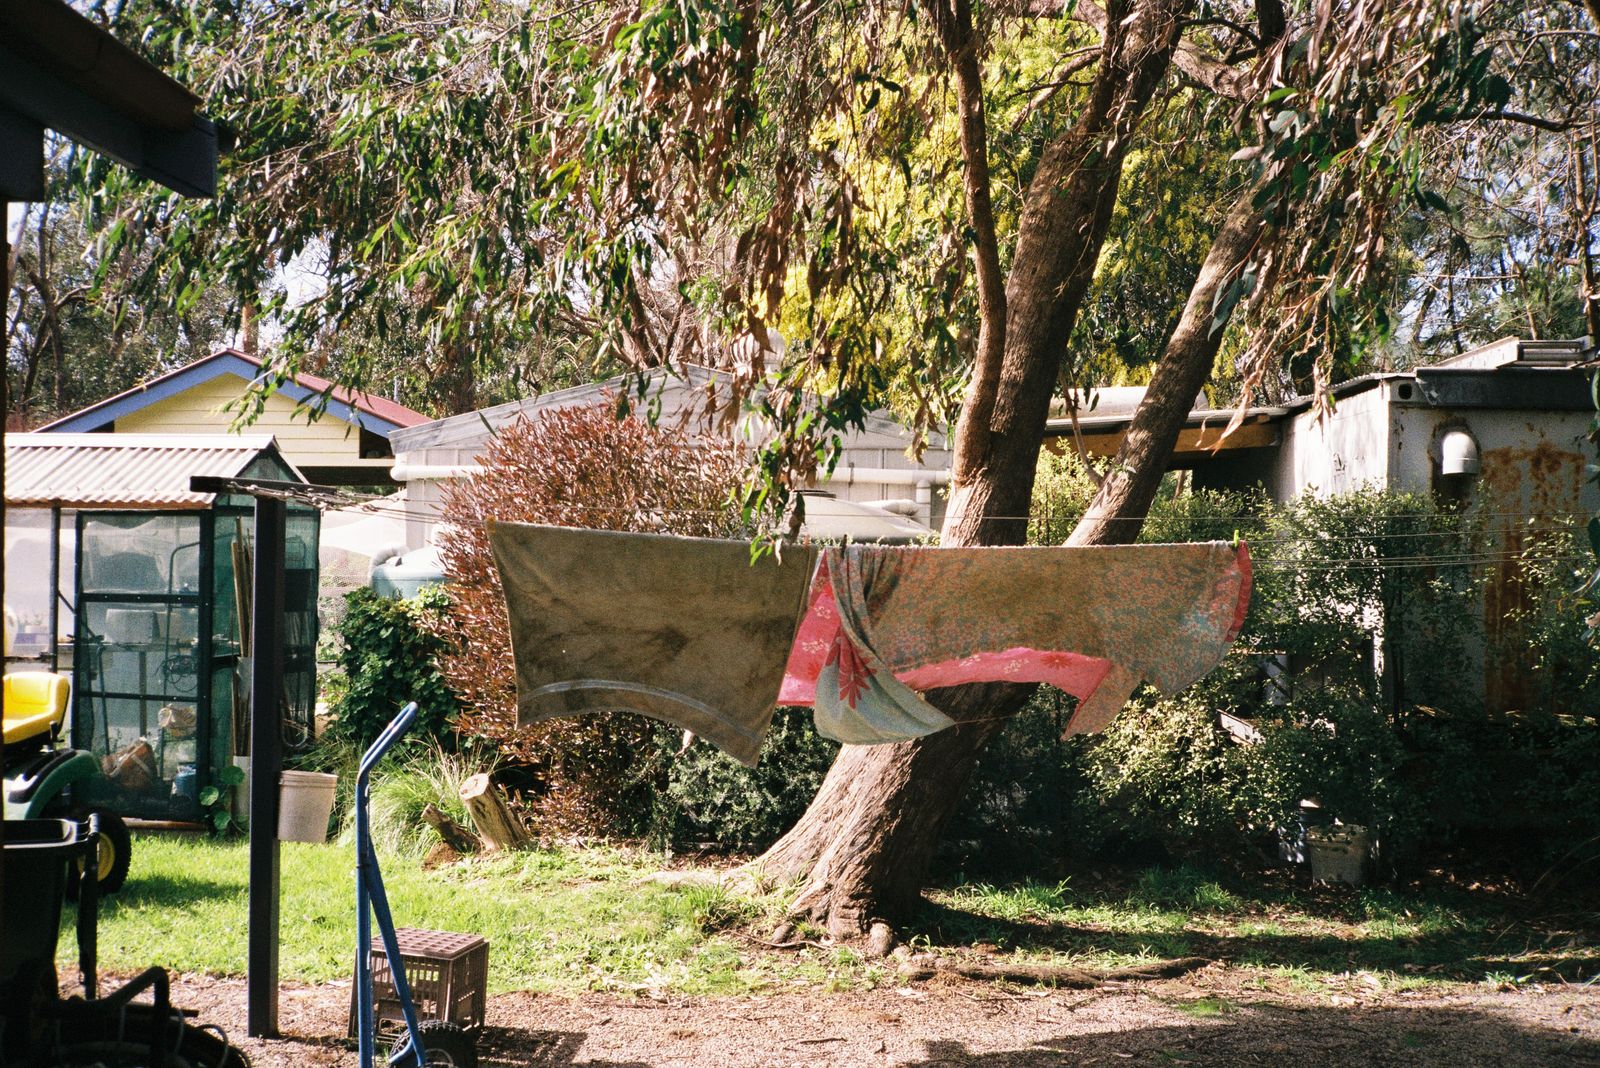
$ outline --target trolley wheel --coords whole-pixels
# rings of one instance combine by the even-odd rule
[[[420,1036],[425,1054],[425,1064],[432,1068],[477,1068],[478,1060],[474,1039],[463,1027],[452,1022],[440,1020],[426,1020],[419,1023]],[[409,1046],[409,1032],[403,1032],[394,1046],[397,1053]]]
[[[98,815],[100,836],[98,846],[99,893],[103,895],[115,893],[123,886],[130,868],[132,844],[131,835],[123,819],[106,808],[92,807],[74,810],[72,818],[80,822],[86,822],[91,814]],[[67,880],[67,897],[73,901],[78,897],[78,876],[83,871],[81,860],[73,870],[73,876]]]

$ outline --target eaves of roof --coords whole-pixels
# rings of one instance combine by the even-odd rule
[[[1080,416],[1077,421],[1079,432],[1087,434],[1114,433],[1126,429],[1133,419],[1135,413],[1130,412],[1115,415],[1099,416]],[[1239,410],[1235,408],[1221,409],[1197,409],[1189,413],[1184,424],[1185,428],[1227,426]],[[1253,422],[1278,420],[1290,414],[1291,408],[1280,406],[1261,406],[1245,409],[1245,418]],[[1045,433],[1047,437],[1070,435],[1073,431],[1073,421],[1069,418],[1056,417],[1047,421]]]
[[[121,417],[228,373],[250,382],[261,378],[263,371],[261,362],[235,349],[225,348],[39,428],[40,432],[87,432],[100,430]],[[318,376],[302,373],[277,387],[277,391],[299,404],[315,405],[323,394],[328,397],[327,413],[386,438],[397,430],[429,422],[428,417],[386,398],[350,391]]]

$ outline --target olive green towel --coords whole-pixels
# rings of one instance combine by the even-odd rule
[[[564,528],[490,520],[490,540],[505,593],[517,674],[519,722],[524,725],[554,717],[616,711],[638,712],[694,731],[747,765],[754,766],[772,715],[814,568],[817,550],[804,546],[783,546],[781,560],[770,553],[752,562],[749,542]]]

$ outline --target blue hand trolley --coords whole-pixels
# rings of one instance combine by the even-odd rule
[[[357,989],[358,1047],[361,1068],[374,1068],[376,1033],[373,975],[370,954],[372,918],[375,914],[406,1028],[386,1061],[396,1068],[428,1068],[435,1065],[450,1068],[476,1068],[478,1062],[473,1037],[458,1024],[441,1020],[426,1020],[419,1024],[383,883],[371,839],[369,778],[372,770],[409,729],[417,711],[416,702],[408,703],[362,756],[357,778],[355,802],[357,861],[356,880],[358,918],[357,931]]]

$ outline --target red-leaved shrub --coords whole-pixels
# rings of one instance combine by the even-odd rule
[[[452,604],[444,635],[450,650],[440,658],[441,672],[463,700],[458,729],[490,739],[510,762],[523,766],[535,789],[527,797],[530,816],[542,829],[558,833],[610,832],[660,743],[660,728],[634,716],[593,716],[559,719],[525,728],[517,726],[515,678],[503,591],[494,566],[484,521],[490,518],[597,529],[730,537],[743,534],[735,499],[744,464],[739,450],[728,441],[691,435],[686,429],[651,425],[636,416],[619,418],[614,400],[589,406],[548,412],[503,429],[480,457],[481,473],[448,485],[443,498],[443,520],[453,528],[440,549]]]

